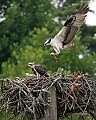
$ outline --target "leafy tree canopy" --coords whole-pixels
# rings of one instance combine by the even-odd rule
[[[80,39],[76,36],[74,40],[72,41],[75,42],[77,45],[77,47],[71,50],[67,51],[62,51],[60,56],[58,57],[59,59],[59,63],[56,63],[52,57],[50,56],[50,52],[51,52],[54,50],[50,47],[45,48],[41,45],[43,45],[45,36],[49,34],[49,31],[45,28],[40,29],[36,28],[34,30],[35,34],[32,35],[34,36],[30,36],[31,33],[29,33],[29,37],[28,39],[24,39],[23,38],[22,43],[26,45],[22,46],[21,48],[20,46],[18,51],[14,50],[15,51],[12,51],[11,59],[10,57],[7,62],[3,62],[2,67],[3,68],[2,75],[4,77],[12,77],[17,76],[22,77],[22,76],[24,77],[27,72],[30,73],[32,73],[30,68],[27,65],[28,62],[34,62],[34,61],[38,63],[43,64],[47,68],[49,72],[54,72],[58,70],[58,68],[64,68],[66,74],[66,69],[68,73],[80,70],[80,72],[88,73],[93,74],[95,73],[96,61],[95,52],[94,55],[90,55],[87,51],[87,47],[83,46],[80,42]],[[80,59],[79,56],[82,55],[82,56]],[[17,47],[16,43],[15,46],[16,47]],[[27,40],[27,45],[26,43]]]
[[[0,3],[0,14],[7,19],[3,20],[5,21],[0,22],[0,61],[1,77],[8,77],[21,76],[21,77],[25,75],[25,72],[31,72],[31,70],[25,65],[30,61],[35,61],[44,65],[48,68],[49,71],[55,71],[59,68],[57,67],[62,67],[69,72],[72,71],[76,71],[77,69],[81,71],[90,73],[91,74],[95,74],[96,56],[95,58],[96,44],[96,37],[95,33],[96,29],[96,26],[88,26],[85,24],[80,28],[81,32],[79,32],[73,41],[78,45],[75,49],[68,51],[62,51],[60,56],[59,57],[59,64],[55,63],[54,59],[49,55],[52,50],[52,48],[51,47],[43,48],[43,44],[46,37],[47,36],[49,36],[54,37],[58,32],[61,28],[63,23],[69,15],[71,15],[76,8],[80,5],[84,3],[88,3],[90,1],[88,0],[79,0],[81,1],[75,0],[77,1],[69,0],[58,0],[58,3],[51,0],[20,0],[7,0],[5,1],[1,0]],[[79,57],[81,54],[82,58],[80,59]],[[54,21],[57,20],[58,22]]]

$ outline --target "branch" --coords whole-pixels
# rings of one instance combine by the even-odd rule
[[[10,112],[11,111],[15,116],[19,116],[23,118],[25,116],[29,116],[33,119],[35,119],[35,120],[44,116],[44,108],[46,105],[50,105],[44,99],[44,94],[48,93],[50,94],[49,88],[53,87],[54,86],[56,87],[57,111],[58,117],[63,117],[67,115],[73,114],[77,114],[81,115],[90,114],[96,119],[96,81],[95,77],[94,79],[89,76],[87,76],[84,74],[80,74],[76,76],[74,74],[72,75],[64,75],[63,72],[59,72],[61,73],[57,73],[48,77],[43,76],[38,79],[37,78],[35,75],[28,76],[22,79],[20,78],[11,79],[9,78],[2,79],[0,80],[2,84],[1,85],[1,89],[2,93],[0,97],[1,103],[0,111],[6,111],[6,113]]]

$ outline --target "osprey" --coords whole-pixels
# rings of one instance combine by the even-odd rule
[[[57,62],[57,58],[56,56],[60,54],[60,50],[67,49],[69,48],[70,49],[75,47],[77,45],[73,44],[70,44],[69,46],[69,44],[75,36],[80,27],[83,23],[86,16],[87,16],[86,14],[89,10],[89,9],[88,5],[84,5],[79,9],[77,10],[75,14],[70,16],[69,19],[65,20],[67,21],[65,22],[63,27],[55,37],[53,38],[48,39],[44,44],[44,47],[48,45],[51,45],[55,51],[57,53],[51,53],[50,55],[54,57],[56,60]]]
[[[39,77],[42,76],[48,77],[49,76],[47,72],[48,72],[46,69],[46,68],[39,64],[37,64],[34,62],[31,63],[30,61],[27,65],[31,67],[33,72],[35,72],[33,73],[37,75],[37,78],[41,78]]]

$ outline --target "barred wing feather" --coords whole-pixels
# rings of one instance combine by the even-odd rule
[[[65,22],[64,26],[68,27],[67,28],[66,33],[65,31],[65,36],[64,43],[68,44],[69,43],[70,43],[76,34],[80,27],[83,23],[86,16],[86,14],[88,11],[89,10],[88,5],[83,5],[76,13],[76,14],[72,16]]]

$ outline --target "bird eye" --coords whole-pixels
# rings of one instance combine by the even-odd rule
[[[48,42],[49,44],[51,41],[51,37]]]

